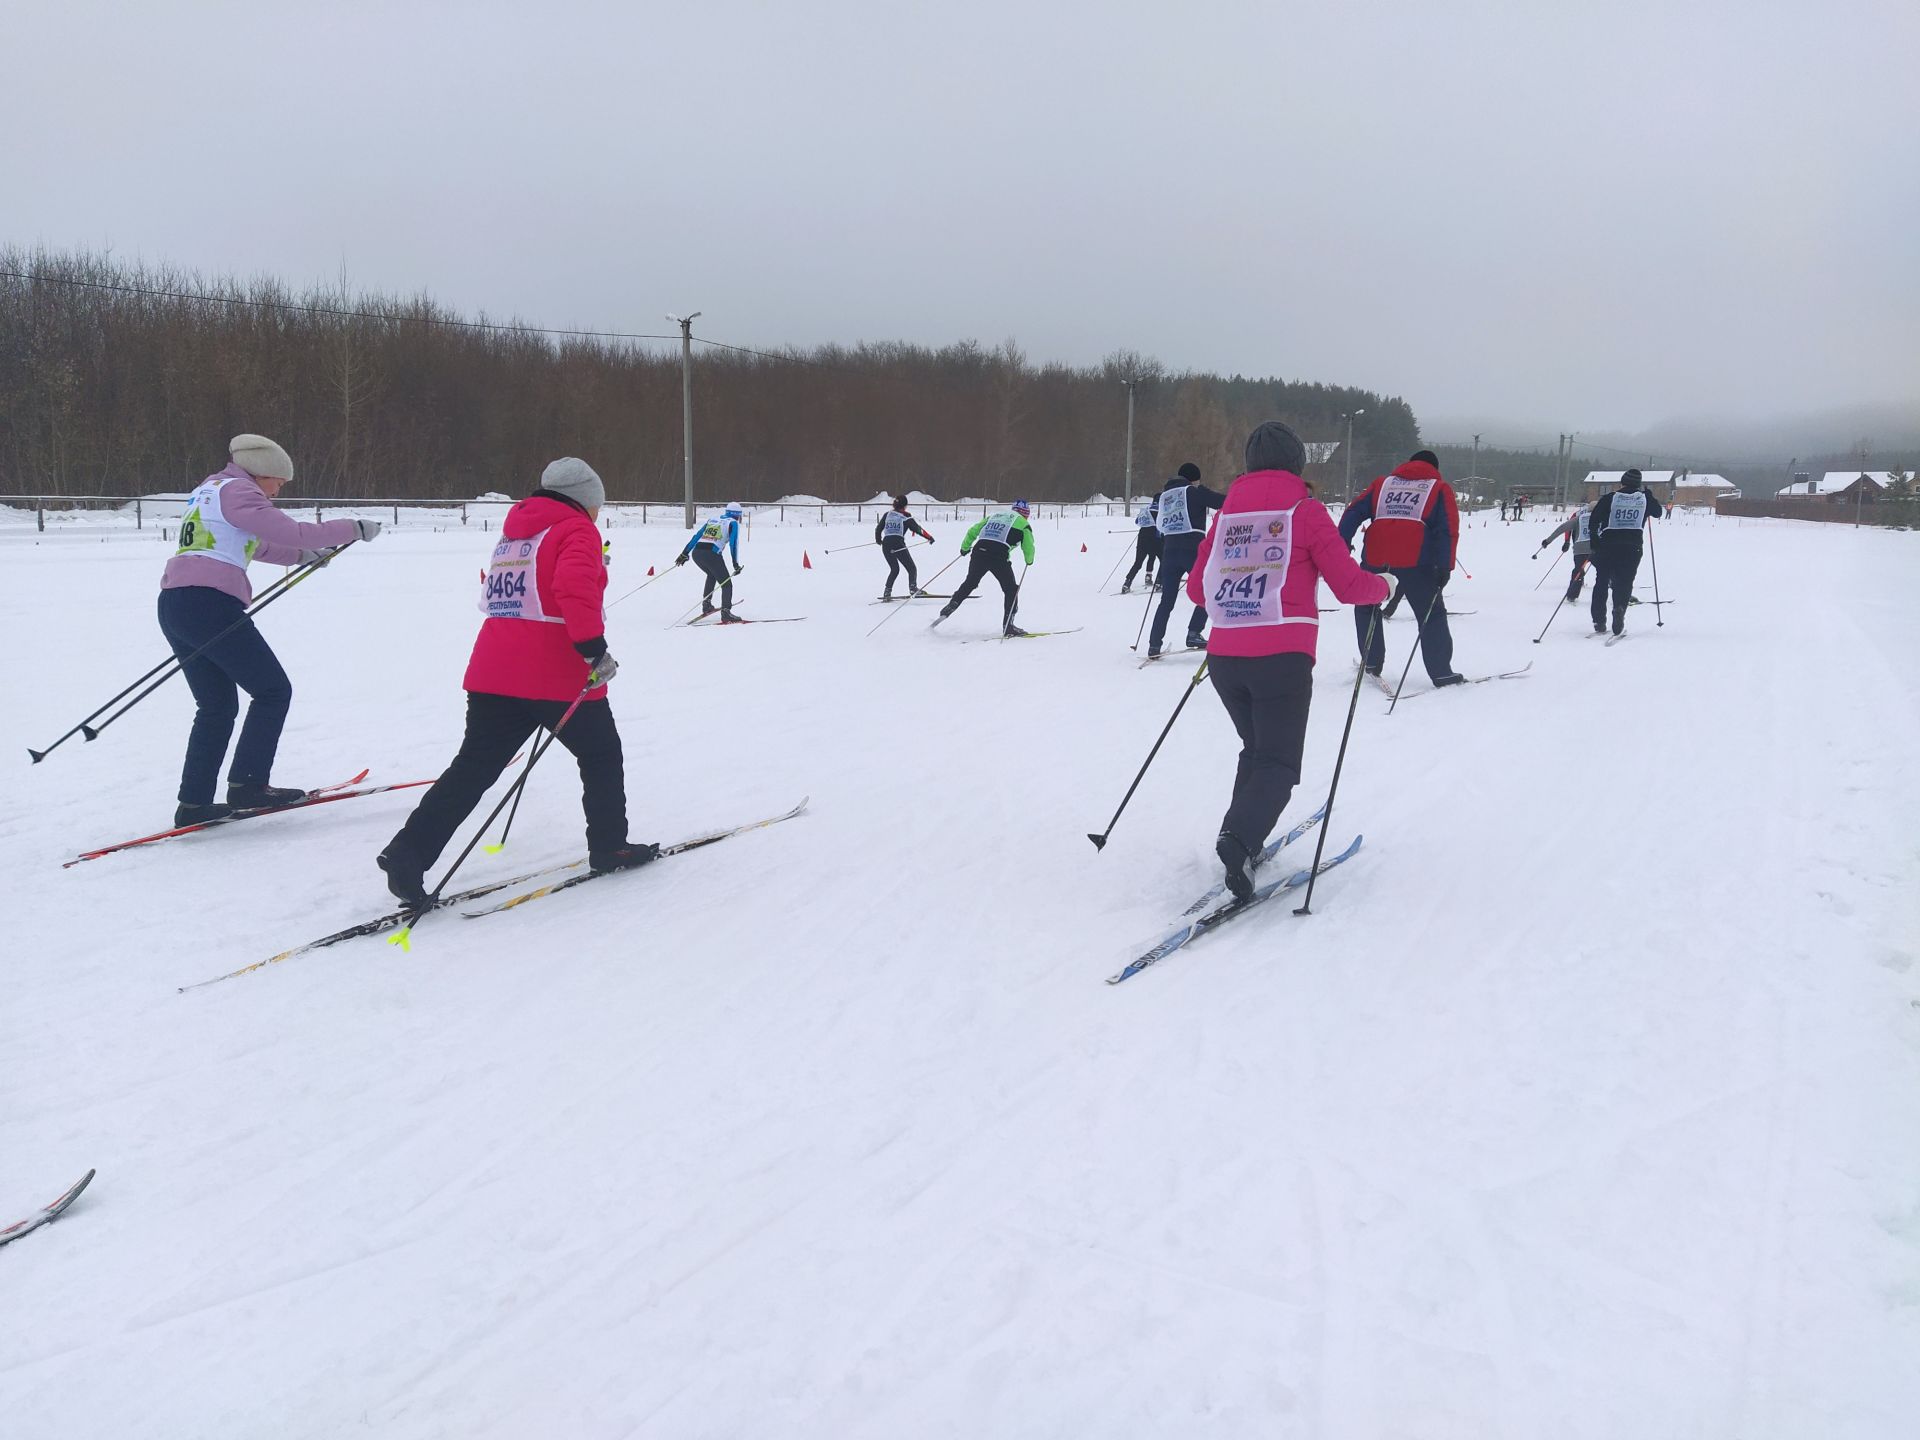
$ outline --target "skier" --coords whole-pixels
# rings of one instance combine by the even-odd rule
[[[721,589],[721,624],[735,623],[740,619],[732,611],[733,590],[731,579],[743,572],[738,553],[739,525],[744,512],[740,502],[729,502],[720,516],[697,527],[674,563],[681,566],[691,556],[706,576],[700,619],[714,612],[712,597],[717,584]],[[730,577],[722,548],[730,551],[732,562]]]
[[[1356,564],[1324,505],[1309,495],[1299,473],[1307,461],[1303,443],[1284,423],[1266,422],[1253,431],[1244,450],[1247,472],[1232,483],[1211,530],[1201,542],[1186,588],[1190,599],[1207,607],[1214,624],[1207,648],[1210,678],[1242,741],[1233,791],[1215,846],[1234,898],[1245,901],[1253,891],[1253,866],[1300,778],[1316,651],[1318,583],[1324,578],[1338,600],[1374,609],[1388,599],[1389,583]]]
[[[623,748],[604,687],[618,670],[604,637],[604,593],[607,583],[596,519],[605,500],[602,480],[584,460],[568,457],[549,463],[536,490],[507,514],[483,584],[479,607],[484,616],[462,684],[467,693],[466,728],[459,752],[377,858],[391,892],[409,907],[427,902],[424,873],[525,742],[541,727],[552,728],[577,698],[581,703],[554,737],[576,757],[581,778],[590,867],[596,872],[632,868],[657,858],[657,845],[628,843]]]
[[[1509,501],[1503,496],[1500,503],[1500,517],[1503,523],[1508,520]]]
[[[974,590],[983,576],[991,572],[999,582],[1004,594],[1003,636],[1020,637],[1028,634],[1014,624],[1019,584],[1012,571],[1011,554],[1017,537],[1027,567],[1034,561],[1034,536],[1029,522],[1030,506],[1025,499],[1016,499],[1009,510],[986,516],[969,530],[960,547],[961,555],[970,555],[969,572],[930,626],[936,626],[949,617]]]
[[[1192,462],[1181,465],[1175,475],[1166,482],[1157,500],[1156,526],[1161,537],[1160,597],[1150,629],[1148,659],[1161,655],[1167,625],[1178,599],[1183,581],[1190,572],[1207,525],[1207,510],[1221,508],[1226,497],[1200,484],[1202,473]],[[1186,643],[1189,649],[1203,648],[1207,610],[1198,604],[1187,626]]]
[[[1458,536],[1458,513],[1453,490],[1441,476],[1435,453],[1422,449],[1388,475],[1378,479],[1342,513],[1338,532],[1350,545],[1361,523],[1370,521],[1360,561],[1366,569],[1393,574],[1419,622],[1419,639],[1425,668],[1436,688],[1464,682],[1452,665],[1452,643],[1442,592],[1454,567]],[[1361,606],[1354,611],[1364,667],[1374,676],[1382,675],[1385,659],[1385,637],[1372,606]]]
[[[1605,633],[1608,594],[1612,596],[1612,634],[1623,634],[1625,610],[1631,601],[1633,584],[1643,550],[1645,521],[1665,514],[1659,500],[1643,488],[1642,472],[1636,468],[1624,472],[1618,489],[1598,499],[1588,520],[1596,585],[1590,612],[1595,634]]]
[[[1137,528],[1136,550],[1133,562],[1124,579],[1121,594],[1129,594],[1136,574],[1145,566],[1145,584],[1150,590],[1154,584],[1154,568],[1162,554],[1162,539],[1157,524],[1157,497],[1145,502],[1137,513],[1134,522]]]
[[[1573,556],[1573,568],[1565,598],[1569,602],[1576,602],[1583,591],[1586,572],[1591,560],[1590,523],[1591,507],[1579,505],[1536,548],[1536,555],[1557,537],[1562,539],[1562,554],[1571,549]]]
[[[921,536],[931,545],[934,539],[908,512],[908,496],[895,495],[891,509],[876,521],[875,540],[881,547],[888,564],[888,573],[881,600],[890,600],[896,576],[902,565],[906,570],[910,597],[919,593],[916,568],[907,538],[909,533]]]
[[[288,453],[271,438],[243,433],[230,440],[230,464],[195,487],[181,522],[175,554],[167,561],[158,601],[158,622],[197,704],[177,796],[175,827],[221,819],[235,812],[280,808],[307,798],[304,790],[270,785],[270,775],[292,695],[290,681],[271,648],[250,619],[234,628],[253,599],[247,569],[252,559],[288,566],[319,560],[323,549],[377,537],[382,527],[376,520],[297,521],[274,508],[273,500],[295,473]],[[251,698],[229,770],[225,804],[213,801],[218,773],[237,717],[240,688]]]

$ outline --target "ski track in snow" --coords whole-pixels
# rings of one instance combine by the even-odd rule
[[[234,826],[60,871],[76,850],[154,829],[168,817],[191,704],[178,681],[94,742],[24,759],[163,652],[152,609],[163,545],[134,535],[0,533],[17,584],[0,749],[16,758],[0,809],[11,940],[0,1026],[0,1223],[28,1213],[93,1165],[99,1176],[67,1216],[0,1253],[0,1428],[10,1440],[83,1437],[1262,1436],[1905,1440],[1920,1412],[1920,843],[1920,766],[1902,740],[1920,706],[1920,643],[1906,594],[1920,535],[1683,516],[1655,531],[1672,620],[1635,608],[1629,647],[1584,646],[1585,600],[1533,645],[1555,595],[1527,554],[1550,521],[1468,527],[1455,655],[1474,674],[1535,662],[1525,684],[1474,686],[1395,713],[1363,688],[1328,848],[1363,830],[1366,848],[1322,881],[1309,919],[1275,905],[1114,989],[1103,983],[1218,876],[1210,852],[1237,745],[1204,684],[1101,855],[1089,847],[1193,672],[1137,663],[1138,608],[1095,592],[1124,543],[1101,519],[1041,522],[1021,623],[1083,632],[1030,647],[939,643],[992,632],[998,591],[927,636],[928,602],[865,638],[882,569],[854,525],[750,530],[739,608],[806,625],[667,630],[698,596],[689,570],[609,612],[635,836],[665,841],[814,801],[804,817],[479,922],[436,913],[408,953],[367,938],[184,996],[174,990],[391,907],[370,859],[418,797],[407,791]],[[371,765],[370,784],[432,776],[454,753],[485,533],[402,528],[352,552],[262,617],[296,687],[276,781],[313,784]],[[467,862],[472,884],[579,853],[577,778],[558,752],[535,775],[506,854]],[[1305,777],[1283,826],[1324,799],[1353,673],[1351,621],[1325,615]],[[618,527],[610,596],[672,559],[681,531]],[[943,525],[922,579],[952,558],[958,530]],[[1414,635],[1388,629],[1390,674]]]

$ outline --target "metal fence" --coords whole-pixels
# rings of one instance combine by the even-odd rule
[[[279,508],[303,518],[309,510],[316,521],[334,515],[388,515],[397,527],[405,514],[443,523],[486,527],[518,501],[512,498],[459,500],[404,498],[290,497]],[[163,527],[179,519],[186,505],[186,496],[0,495],[0,511],[32,512],[36,531],[45,533],[51,513],[58,528],[64,518],[104,513],[142,530],[150,518]],[[883,502],[784,501],[745,505],[748,521],[803,524],[862,523],[884,514],[891,506]],[[680,523],[684,521],[684,502],[608,502],[602,513],[602,525]],[[1002,501],[933,502],[911,507],[916,517],[928,523],[983,517],[1005,507]],[[1076,504],[1035,503],[1032,511],[1036,518],[1128,515],[1130,506],[1124,501],[1089,501]],[[720,512],[725,502],[699,502],[697,508],[706,515]]]

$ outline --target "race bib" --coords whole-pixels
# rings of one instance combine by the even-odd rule
[[[898,512],[889,512],[883,519],[883,535],[887,538],[902,538],[906,532],[906,516]]]
[[[1590,511],[1583,509],[1577,513],[1575,540],[1577,544],[1590,544],[1589,528],[1590,524]]]
[[[559,624],[564,622],[558,617],[548,616],[541,605],[537,582],[537,556],[548,532],[544,530],[531,537],[500,541],[494,548],[491,561],[483,576],[483,589],[478,608],[489,618],[517,619]]]
[[[1317,623],[1317,616],[1289,619],[1282,614],[1281,598],[1291,559],[1293,509],[1223,514],[1217,522],[1204,574],[1204,590],[1208,615],[1216,628],[1240,628],[1288,623]]]
[[[1162,493],[1157,503],[1157,526],[1164,537],[1191,533],[1194,528],[1191,521],[1187,499],[1187,486],[1181,486]]]
[[[724,547],[725,537],[725,524],[721,521],[709,521],[702,527],[698,543],[709,544],[718,549]]]
[[[977,539],[993,541],[1004,544],[1010,544],[1009,538],[1013,531],[1016,519],[1012,513],[994,515],[985,523]]]
[[[1376,512],[1377,518],[1420,521],[1424,518],[1428,501],[1437,482],[1431,479],[1403,479],[1388,477],[1383,483]]]
[[[1149,505],[1141,508],[1135,518],[1136,526],[1143,529],[1154,527],[1156,523],[1156,514],[1153,506]]]
[[[1613,496],[1608,520],[1605,529],[1609,531],[1620,530],[1638,531],[1643,528],[1647,510],[1646,492],[1617,492]]]

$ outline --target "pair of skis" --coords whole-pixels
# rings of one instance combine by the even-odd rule
[[[607,875],[630,873],[623,871],[569,873],[583,870],[587,861],[578,859],[440,896],[433,909],[460,907],[510,889],[541,881],[537,889],[496,904],[462,913],[464,918],[481,918]],[[347,927],[220,976],[178,987],[180,993],[203,988],[303,955],[356,939],[391,932],[407,933],[427,912],[403,908]],[[809,801],[805,799],[783,814],[687,839],[661,848],[661,858],[700,848],[737,835],[795,818],[804,812]]]
[[[245,821],[350,799],[432,785],[432,779],[372,786],[361,786],[371,770],[364,769],[348,780],[308,791],[305,798],[287,805],[264,809],[238,811],[221,818],[174,828],[80,853],[62,864],[65,868],[130,849],[149,845]]]
[[[1283,894],[1305,887],[1315,874],[1323,874],[1351,859],[1360,850],[1364,837],[1356,836],[1341,852],[1322,861],[1317,869],[1310,867],[1295,871],[1283,878],[1256,887],[1247,900],[1232,899],[1194,916],[1194,912],[1225,892],[1223,884],[1215,887],[1186,911],[1192,917],[1107,979],[1110,985],[1118,985],[1163,960],[1208,933]],[[1320,821],[1322,814],[1318,812],[1263,852],[1269,859]]]

